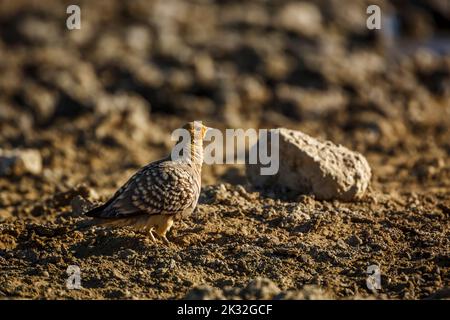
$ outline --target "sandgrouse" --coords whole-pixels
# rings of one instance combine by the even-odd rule
[[[203,140],[208,129],[199,122],[195,121],[186,124],[183,128],[187,134],[181,137],[176,146],[180,152],[180,156],[174,156],[175,148],[170,155],[160,160],[150,163],[143,167],[136,173],[104,204],[89,211],[85,215],[96,218],[98,224],[111,226],[128,226],[147,231],[151,239],[155,241],[154,232],[168,245],[166,234],[173,224],[175,218],[189,215],[196,208],[201,188],[201,171],[203,159]]]

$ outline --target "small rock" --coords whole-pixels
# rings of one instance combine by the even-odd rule
[[[24,85],[24,97],[26,104],[31,108],[34,117],[37,122],[41,124],[48,122],[54,114],[56,109],[56,102],[57,104],[56,94],[49,90],[43,87],[32,82],[26,82]]]
[[[276,186],[289,189],[300,194],[313,194],[316,199],[323,200],[337,199],[347,201],[361,198],[369,185],[371,176],[371,169],[365,157],[359,153],[350,150],[340,145],[336,145],[329,141],[321,142],[299,131],[280,128],[279,133],[279,171],[273,175],[260,175],[261,164],[247,165],[247,176],[252,184],[262,187],[271,187]]]
[[[82,197],[83,196],[78,195],[72,199],[70,203],[72,210],[73,214],[76,215],[83,215],[83,214],[91,209],[93,205],[87,200]]]
[[[360,238],[356,235],[353,235],[347,239],[347,243],[352,246],[355,247],[362,245],[363,243],[362,239]]]
[[[152,40],[151,35],[148,29],[142,26],[137,25],[129,27],[126,31],[126,44],[132,51],[137,53],[144,54],[148,51],[151,45]]]
[[[99,196],[95,190],[95,189],[92,188],[83,183],[78,185],[72,190],[72,192],[82,196],[82,197],[90,199],[97,200],[99,199]]]
[[[124,259],[129,259],[135,257],[137,254],[137,252],[131,249],[123,249],[125,250],[121,250],[118,254],[119,258]]]
[[[8,234],[1,234],[0,239],[0,250],[11,250],[15,248],[16,248],[17,245],[16,238]],[[8,257],[6,254],[5,257]]]
[[[8,211],[4,209],[0,209],[0,222],[2,222],[12,217],[12,214]]]
[[[280,290],[276,284],[269,279],[265,278],[256,278],[248,283],[248,285],[242,290],[241,294],[244,299],[271,299],[275,296],[280,293]]]
[[[199,54],[195,56],[194,61],[195,74],[200,83],[204,84],[208,84],[212,82],[214,79],[215,74],[214,63],[210,56],[206,54]]]
[[[318,34],[322,29],[322,17],[319,9],[313,3],[299,2],[292,2],[283,6],[276,16],[276,24],[281,28],[290,31],[298,33],[305,36],[313,36]]]
[[[283,84],[276,87],[276,94],[279,100],[284,104],[291,105],[293,110],[292,111],[294,117],[301,119],[317,119],[341,110],[345,108],[348,103],[348,98],[342,90],[332,89],[326,91],[314,89],[309,89]]]
[[[187,300],[221,300],[225,299],[225,298],[222,292],[219,288],[215,288],[207,285],[201,285],[191,289],[186,295],[185,298]]]
[[[97,102],[96,109],[100,113],[99,121],[96,125],[95,132],[96,138],[101,139],[110,138],[125,146],[129,145],[130,138],[137,141],[144,141],[150,132],[149,126],[150,120],[149,114],[150,106],[143,98],[138,95],[119,93],[114,95],[104,95],[99,97]]]
[[[276,296],[275,299],[288,300],[328,300],[333,299],[332,295],[328,292],[315,285],[305,285],[301,290],[295,291],[295,290],[283,292]]]
[[[58,29],[53,22],[46,19],[40,19],[33,17],[28,17],[21,22],[19,26],[19,33],[25,38],[29,41],[33,43],[51,43],[59,38]]]
[[[26,173],[39,174],[42,172],[42,158],[40,153],[38,150],[28,149],[22,149],[6,150],[0,149],[0,175],[14,175],[19,176]]]

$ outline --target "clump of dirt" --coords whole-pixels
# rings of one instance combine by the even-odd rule
[[[450,13],[442,0],[419,6],[396,1],[312,1],[305,3],[246,1],[237,2],[193,1],[78,1],[82,12],[82,29],[70,31],[65,25],[67,2],[51,0],[39,1],[39,5],[20,0],[0,2],[0,144],[5,152],[30,150],[40,158],[39,171],[10,170],[0,178],[0,298],[100,298],[123,299],[208,298],[273,299],[326,298],[448,298],[450,249],[450,50],[436,39],[449,30]],[[285,127],[340,144],[365,155],[372,169],[371,187],[364,198],[355,202],[319,201],[310,194],[299,195],[274,188],[256,189],[246,182],[244,165],[205,165],[202,173],[203,185],[200,203],[192,216],[178,221],[168,236],[172,244],[151,243],[146,235],[124,228],[111,229],[89,226],[82,213],[93,204],[107,200],[139,167],[168,154],[173,143],[170,138],[171,131],[194,118],[216,128],[266,128]],[[399,31],[366,29],[367,5],[378,4],[385,15],[398,20]],[[82,288],[70,290],[66,286],[68,266],[79,266]],[[375,293],[367,287],[368,267],[379,267],[381,286]]]

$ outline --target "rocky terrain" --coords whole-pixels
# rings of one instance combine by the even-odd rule
[[[244,1],[77,1],[81,9],[81,30],[66,29],[66,9],[70,2],[52,0],[36,1],[0,1],[0,298],[63,299],[164,299],[173,298],[204,299],[221,298],[244,299],[361,299],[417,299],[450,297],[450,67],[450,9],[444,0],[417,0],[414,5],[404,1],[326,0],[306,2],[248,0]],[[202,173],[203,187],[199,205],[192,216],[176,222],[168,237],[172,244],[152,243],[145,235],[126,228],[89,227],[82,213],[93,204],[107,200],[140,166],[166,155],[171,147],[170,132],[194,118],[214,128],[286,128],[300,130],[318,139],[327,139],[363,154],[371,167],[371,184],[365,195],[357,201],[319,200],[312,194],[299,195],[274,188],[256,188],[247,179],[244,165],[205,165]],[[379,4],[386,19],[381,30],[366,29],[367,5]],[[367,288],[367,267],[376,265],[380,270],[381,288],[375,292]],[[68,266],[80,267],[81,289],[67,289]]]

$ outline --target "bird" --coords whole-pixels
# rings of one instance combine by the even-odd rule
[[[146,231],[152,241],[156,241],[154,233],[168,246],[169,242],[166,236],[173,224],[175,219],[188,216],[192,213],[197,205],[201,188],[201,172],[203,161],[203,141],[209,128],[205,126],[199,121],[193,121],[187,123],[181,128],[185,134],[180,136],[179,140],[172,150],[171,154],[164,158],[147,164],[140,169],[121,187],[115,193],[110,199],[103,204],[88,211],[85,215],[95,219],[95,224],[106,226],[130,226],[136,229]]]

